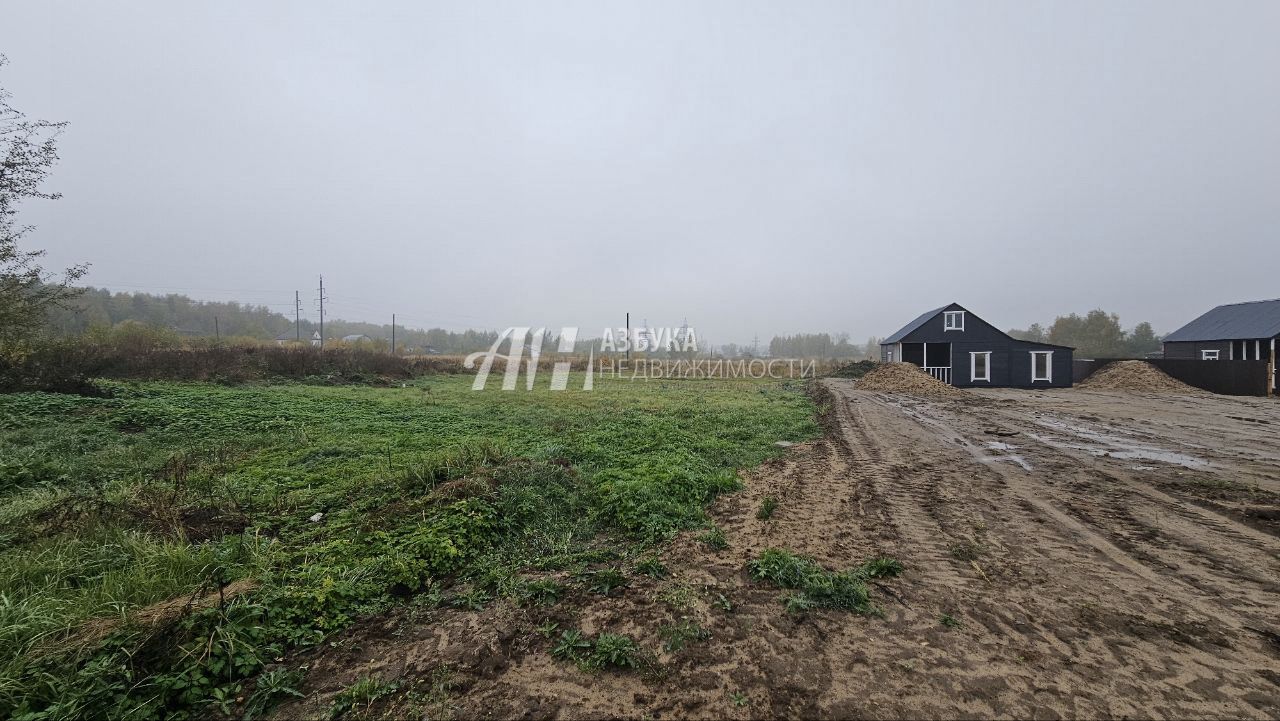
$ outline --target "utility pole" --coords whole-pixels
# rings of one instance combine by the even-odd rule
[[[626,314],[626,342],[627,342],[626,359],[629,363],[630,358],[631,344],[632,339],[630,334],[629,311]]]
[[[299,343],[301,339],[300,332],[300,298],[299,291],[295,290],[295,329],[296,339]]]
[[[319,319],[320,349],[323,350],[325,341],[324,330],[324,303],[326,299],[323,283],[323,277],[321,274],[319,277],[318,301],[319,305]]]
[[[215,342],[220,342],[220,335],[219,320],[216,315],[214,319],[215,321]]]
[[[391,355],[396,355],[396,316],[393,312],[392,318],[391,331]]]

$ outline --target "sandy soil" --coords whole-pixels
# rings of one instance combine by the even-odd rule
[[[360,625],[331,646],[294,661],[310,663],[309,698],[280,711],[285,719],[322,715],[333,693],[366,674],[397,680],[420,693],[415,706],[403,693],[375,711],[404,715],[512,718],[694,717],[953,718],[1277,718],[1280,710],[1280,401],[1072,390],[970,392],[960,401],[858,391],[847,380],[823,382],[828,435],[744,476],[745,491],[718,500],[712,512],[729,539],[729,548],[713,553],[691,535],[678,539],[662,556],[674,575],[663,582],[641,577],[616,599],[579,594],[548,610],[494,604],[482,612],[434,611],[413,618],[405,609]],[[884,553],[904,562],[906,574],[873,587],[883,618],[821,610],[798,620],[783,613],[780,590],[749,580],[745,563],[770,545],[807,553],[836,569]],[[549,642],[534,629],[549,619],[566,627],[629,633],[657,655],[650,671],[586,673],[548,656]],[[662,651],[659,627],[690,617],[712,634],[674,654]],[[772,520],[758,520],[755,512],[766,495],[780,502]],[[428,693],[441,668],[449,668],[448,692]],[[951,630],[939,622],[945,612],[963,624]]]

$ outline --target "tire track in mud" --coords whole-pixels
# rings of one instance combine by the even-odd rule
[[[957,514],[948,484],[940,483],[936,467],[919,457],[908,447],[891,445],[880,438],[862,408],[847,398],[839,398],[836,420],[838,429],[835,438],[842,454],[847,455],[852,471],[847,479],[853,488],[864,531],[877,530],[888,553],[900,555],[918,555],[924,550],[932,556],[946,558],[954,544],[968,539],[974,526],[980,525],[980,519],[967,518]],[[932,564],[921,568],[922,573],[944,576],[947,583],[967,583],[969,579],[953,570],[950,564]],[[866,522],[868,518],[873,518],[871,529]]]
[[[970,495],[997,494],[985,510],[999,519],[986,537],[1003,541],[992,562],[1014,565],[1013,576],[1028,580],[995,593],[1009,610],[983,622],[991,633],[1048,641],[1067,657],[1090,659],[1100,666],[1133,667],[1134,646],[1155,645],[1167,660],[1145,666],[1139,677],[1184,682],[1190,678],[1216,695],[1258,696],[1254,679],[1272,679],[1267,670],[1276,664],[1277,651],[1256,632],[1268,629],[1276,613],[1275,586],[1266,576],[1275,566],[1277,539],[1104,467],[1104,462],[1019,438],[1017,450],[1031,462],[1023,465],[991,458],[994,449],[972,438],[975,429],[989,429],[1002,439],[1017,436],[1027,423],[1012,411],[980,402],[942,402],[852,391],[846,387],[832,390],[860,412],[847,414],[849,421],[878,426],[876,432],[851,430],[849,437],[887,436],[911,454],[925,457],[954,456],[946,482],[963,485],[968,476]],[[1035,593],[1048,587],[1065,588],[1064,596],[1106,600],[1102,611],[1080,611],[1120,625],[1140,639],[1079,640],[1077,633],[1062,633],[1062,613],[1050,613]],[[1043,623],[1026,623],[1025,614],[1050,617]],[[1221,555],[1240,554],[1240,561]],[[1194,693],[1181,700],[1191,704]],[[972,506],[978,498],[963,499]]]
[[[1280,539],[1242,524],[1202,506],[1183,501],[1126,474],[1105,468],[1105,462],[1081,463],[1100,460],[1084,451],[1064,449],[1060,444],[1039,444],[1035,449],[1036,459],[1045,459],[1072,484],[1055,484],[1050,492],[1072,515],[1102,532],[1107,541],[1157,574],[1153,582],[1167,578],[1171,574],[1201,594],[1226,595],[1236,604],[1251,607],[1265,607],[1268,597],[1280,590],[1276,579],[1280,577]],[[988,424],[998,415],[1004,428],[1014,430],[1027,421],[1004,409],[987,416]],[[1215,611],[1199,608],[1206,616],[1215,617]],[[1031,477],[1013,470],[1009,475]],[[1039,441],[1035,435],[1022,435],[1030,440]],[[1098,504],[1100,495],[1110,506]]]

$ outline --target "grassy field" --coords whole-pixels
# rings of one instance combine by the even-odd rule
[[[0,715],[30,718],[255,715],[290,693],[297,679],[262,669],[276,658],[399,602],[477,606],[501,597],[553,599],[559,590],[536,578],[539,571],[614,568],[630,574],[640,553],[679,530],[706,524],[703,507],[715,494],[736,488],[735,469],[757,464],[778,451],[773,442],[816,436],[812,405],[798,383],[742,381],[603,382],[592,392],[470,390],[470,376],[440,376],[393,388],[138,383],[109,385],[109,399],[38,393],[0,396]]]

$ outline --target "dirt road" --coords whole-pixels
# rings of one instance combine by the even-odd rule
[[[1280,708],[1280,401],[1212,397],[1150,397],[1111,392],[984,391],[954,402],[855,391],[847,381],[825,381],[827,436],[745,476],[745,491],[723,498],[712,509],[730,547],[715,553],[689,534],[663,553],[672,578],[637,580],[617,599],[578,594],[553,613],[497,605],[479,613],[439,611],[430,619],[390,618],[352,633],[375,651],[317,657],[313,671],[329,685],[316,688],[316,703],[362,674],[425,678],[443,666],[452,669],[452,688],[439,710],[465,717],[982,717],[1277,718]],[[840,569],[881,553],[900,559],[908,572],[873,588],[883,618],[823,610],[798,619],[783,613],[780,590],[750,580],[745,564],[768,547],[788,548]],[[550,658],[535,627],[548,622],[628,634],[657,651],[658,673],[591,673]],[[710,631],[710,639],[666,652],[659,631],[685,618]],[[760,520],[755,513],[767,495],[779,501],[772,519]],[[939,622],[945,613],[961,623],[954,629]]]

